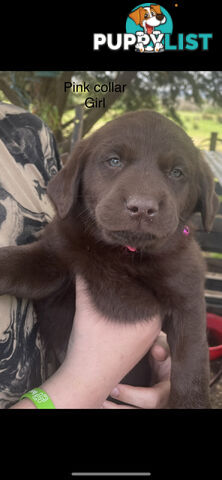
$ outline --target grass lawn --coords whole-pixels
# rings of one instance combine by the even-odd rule
[[[218,132],[218,138],[222,139],[222,109],[221,112],[217,111],[217,113],[192,112],[188,111],[179,111],[180,118],[182,118],[183,126],[186,131],[192,138],[196,146],[200,148],[209,150],[210,137],[212,132]],[[216,150],[222,152],[222,141],[217,142]]]

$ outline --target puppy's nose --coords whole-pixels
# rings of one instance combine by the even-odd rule
[[[157,14],[156,17],[159,21],[162,21],[164,17],[164,15],[162,14]]]
[[[153,217],[157,214],[159,210],[159,206],[158,202],[154,199],[149,199],[137,197],[130,197],[127,202],[126,206],[128,211],[131,216],[136,217],[143,215],[149,218]]]

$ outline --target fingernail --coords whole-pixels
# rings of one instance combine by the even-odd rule
[[[113,397],[118,397],[120,393],[118,388],[116,387],[111,391],[110,395]]]

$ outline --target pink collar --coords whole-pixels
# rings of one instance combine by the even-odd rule
[[[126,245],[126,248],[131,252],[135,252],[136,250],[136,248]]]
[[[183,231],[183,235],[188,236],[189,236],[190,232],[189,226],[185,225]]]
[[[189,236],[190,232],[189,226],[185,225],[182,233],[184,234],[182,235]],[[131,252],[136,252],[136,248],[128,245],[126,245],[126,248]]]

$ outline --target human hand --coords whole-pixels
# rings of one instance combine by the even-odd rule
[[[141,408],[145,409],[164,408],[168,402],[170,390],[170,381],[171,361],[169,349],[166,338],[166,334],[161,331],[158,337],[151,348],[149,359],[156,383],[151,387],[147,388],[141,387],[134,387],[129,385],[121,384],[117,385],[110,394],[114,398],[115,398],[129,405],[120,405],[106,400],[103,404],[102,408],[107,409],[132,409]]]
[[[152,346],[160,331],[161,323],[158,316],[131,324],[127,324],[110,321],[97,311],[87,290],[85,283],[81,278],[76,278],[76,308],[75,319],[70,337],[68,348],[64,361],[57,371],[43,383],[42,388],[51,398],[56,408],[101,408],[110,392],[120,381],[140,360]],[[24,399],[11,408],[35,408],[30,400]]]
[[[60,368],[60,372],[69,379],[68,382],[73,392],[72,399],[72,408],[100,408],[113,388],[140,360],[151,347],[160,332],[161,325],[160,318],[157,316],[151,319],[138,322],[134,324],[127,324],[110,321],[99,313],[94,306],[86,287],[85,282],[80,278],[76,278],[76,311],[74,324],[70,338],[67,354],[62,366]]]

